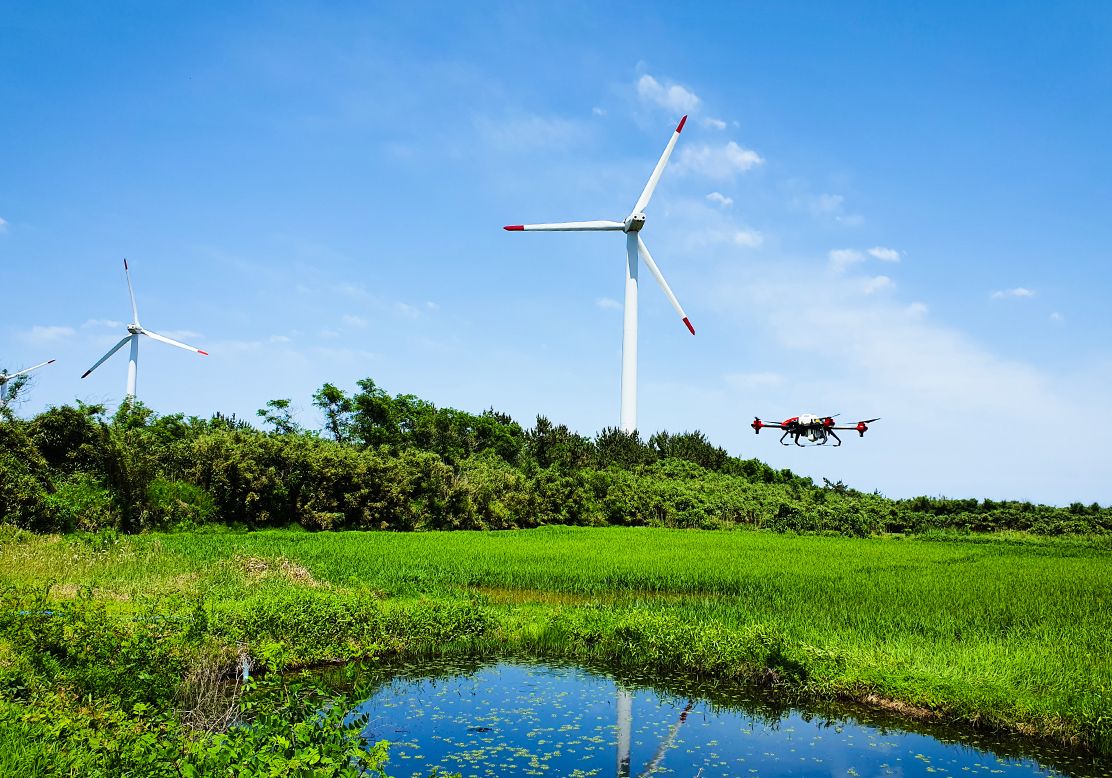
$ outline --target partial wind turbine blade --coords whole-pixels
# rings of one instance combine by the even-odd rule
[[[685,114],[677,126],[638,200],[631,215],[642,212],[648,205],[655,189],[687,119]]]
[[[130,341],[132,336],[129,334],[122,339],[81,376],[82,380],[89,375],[98,367],[108,359],[121,348]]]
[[[693,336],[695,331],[678,300],[670,288],[648,250],[644,242],[637,234],[639,255],[661,287],[674,308],[690,331]]]
[[[25,374],[37,369],[53,363],[56,360],[52,359],[45,362],[27,368],[18,372],[6,375],[9,379],[21,375]]]
[[[154,339],[173,346],[207,356],[208,352],[147,330],[143,329],[141,333]]]
[[[131,303],[133,310],[133,323],[138,326],[139,324],[136,301],[133,290],[128,264],[125,257],[124,262],[125,274],[127,281]]]
[[[621,222],[601,220],[590,221],[541,224],[508,225],[503,228],[507,231],[604,231],[623,230],[626,226]]]

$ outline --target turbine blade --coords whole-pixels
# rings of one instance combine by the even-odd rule
[[[53,363],[56,360],[52,359],[33,366],[12,374],[8,374],[8,379],[25,374],[37,369]]]
[[[147,330],[143,329],[141,333],[154,339],[173,346],[207,356],[208,352]]]
[[[634,208],[631,215],[643,211],[648,205],[655,189],[687,119],[685,114],[681,119],[651,175]]]
[[[648,250],[644,242],[638,233],[637,238],[640,258],[644,261],[646,265],[663,290],[668,299],[693,336],[695,331],[678,300],[670,288]]]
[[[623,230],[626,226],[620,222],[600,220],[593,221],[516,225],[508,225],[503,228],[508,231],[602,231]]]
[[[133,310],[133,322],[135,325],[139,325],[136,300],[134,295],[128,264],[125,257],[124,262],[125,274],[127,281],[131,303]]]
[[[81,376],[82,380],[89,375],[97,368],[127,343],[129,342],[132,336],[130,334],[122,339]]]

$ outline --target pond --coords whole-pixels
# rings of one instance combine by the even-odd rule
[[[1027,741],[993,738],[972,732],[956,733],[864,709],[835,708],[804,710],[784,706],[759,690],[726,689],[685,680],[615,675],[602,669],[520,660],[489,662],[438,661],[384,668],[376,673],[376,692],[354,711],[369,716],[364,733],[370,739],[392,741],[388,772],[397,778],[426,777],[436,769],[470,778],[497,776],[612,776],[630,778],[654,775],[693,778],[801,776],[929,778],[1064,775],[1076,778],[1112,778],[1112,767],[1091,756]]]

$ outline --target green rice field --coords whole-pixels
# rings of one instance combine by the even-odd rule
[[[100,543],[56,536],[11,535],[0,542],[0,585],[28,591],[51,585],[51,599],[90,596],[121,618],[140,608],[182,611],[202,600],[213,622],[249,646],[275,640],[306,664],[407,650],[404,645],[367,637],[366,621],[403,610],[416,631],[427,614],[466,613],[477,627],[421,646],[423,652],[472,650],[600,659],[639,667],[666,666],[728,681],[769,683],[789,695],[865,700],[921,715],[1112,750],[1112,551],[1107,537],[1037,538],[1025,535],[852,538],[727,531],[565,527],[503,532],[388,533],[224,532],[139,535]]]

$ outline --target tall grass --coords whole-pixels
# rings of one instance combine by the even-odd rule
[[[498,613],[501,625],[487,640],[565,655],[609,653],[618,660],[675,665],[728,674],[714,654],[736,653],[738,665],[765,659],[774,649],[790,659],[781,668],[800,667],[795,686],[814,694],[856,696],[876,694],[978,720],[1098,742],[1109,736],[1112,699],[1112,550],[1104,538],[960,537],[858,539],[742,532],[563,527],[505,533],[311,533],[282,531],[134,536],[103,547],[70,539],[21,537],[0,544],[0,583],[41,586],[52,580],[62,593],[91,584],[118,610],[154,593],[190,598],[203,594],[223,612],[234,613],[239,603],[277,601],[292,588],[349,592],[356,599],[475,601]]]

